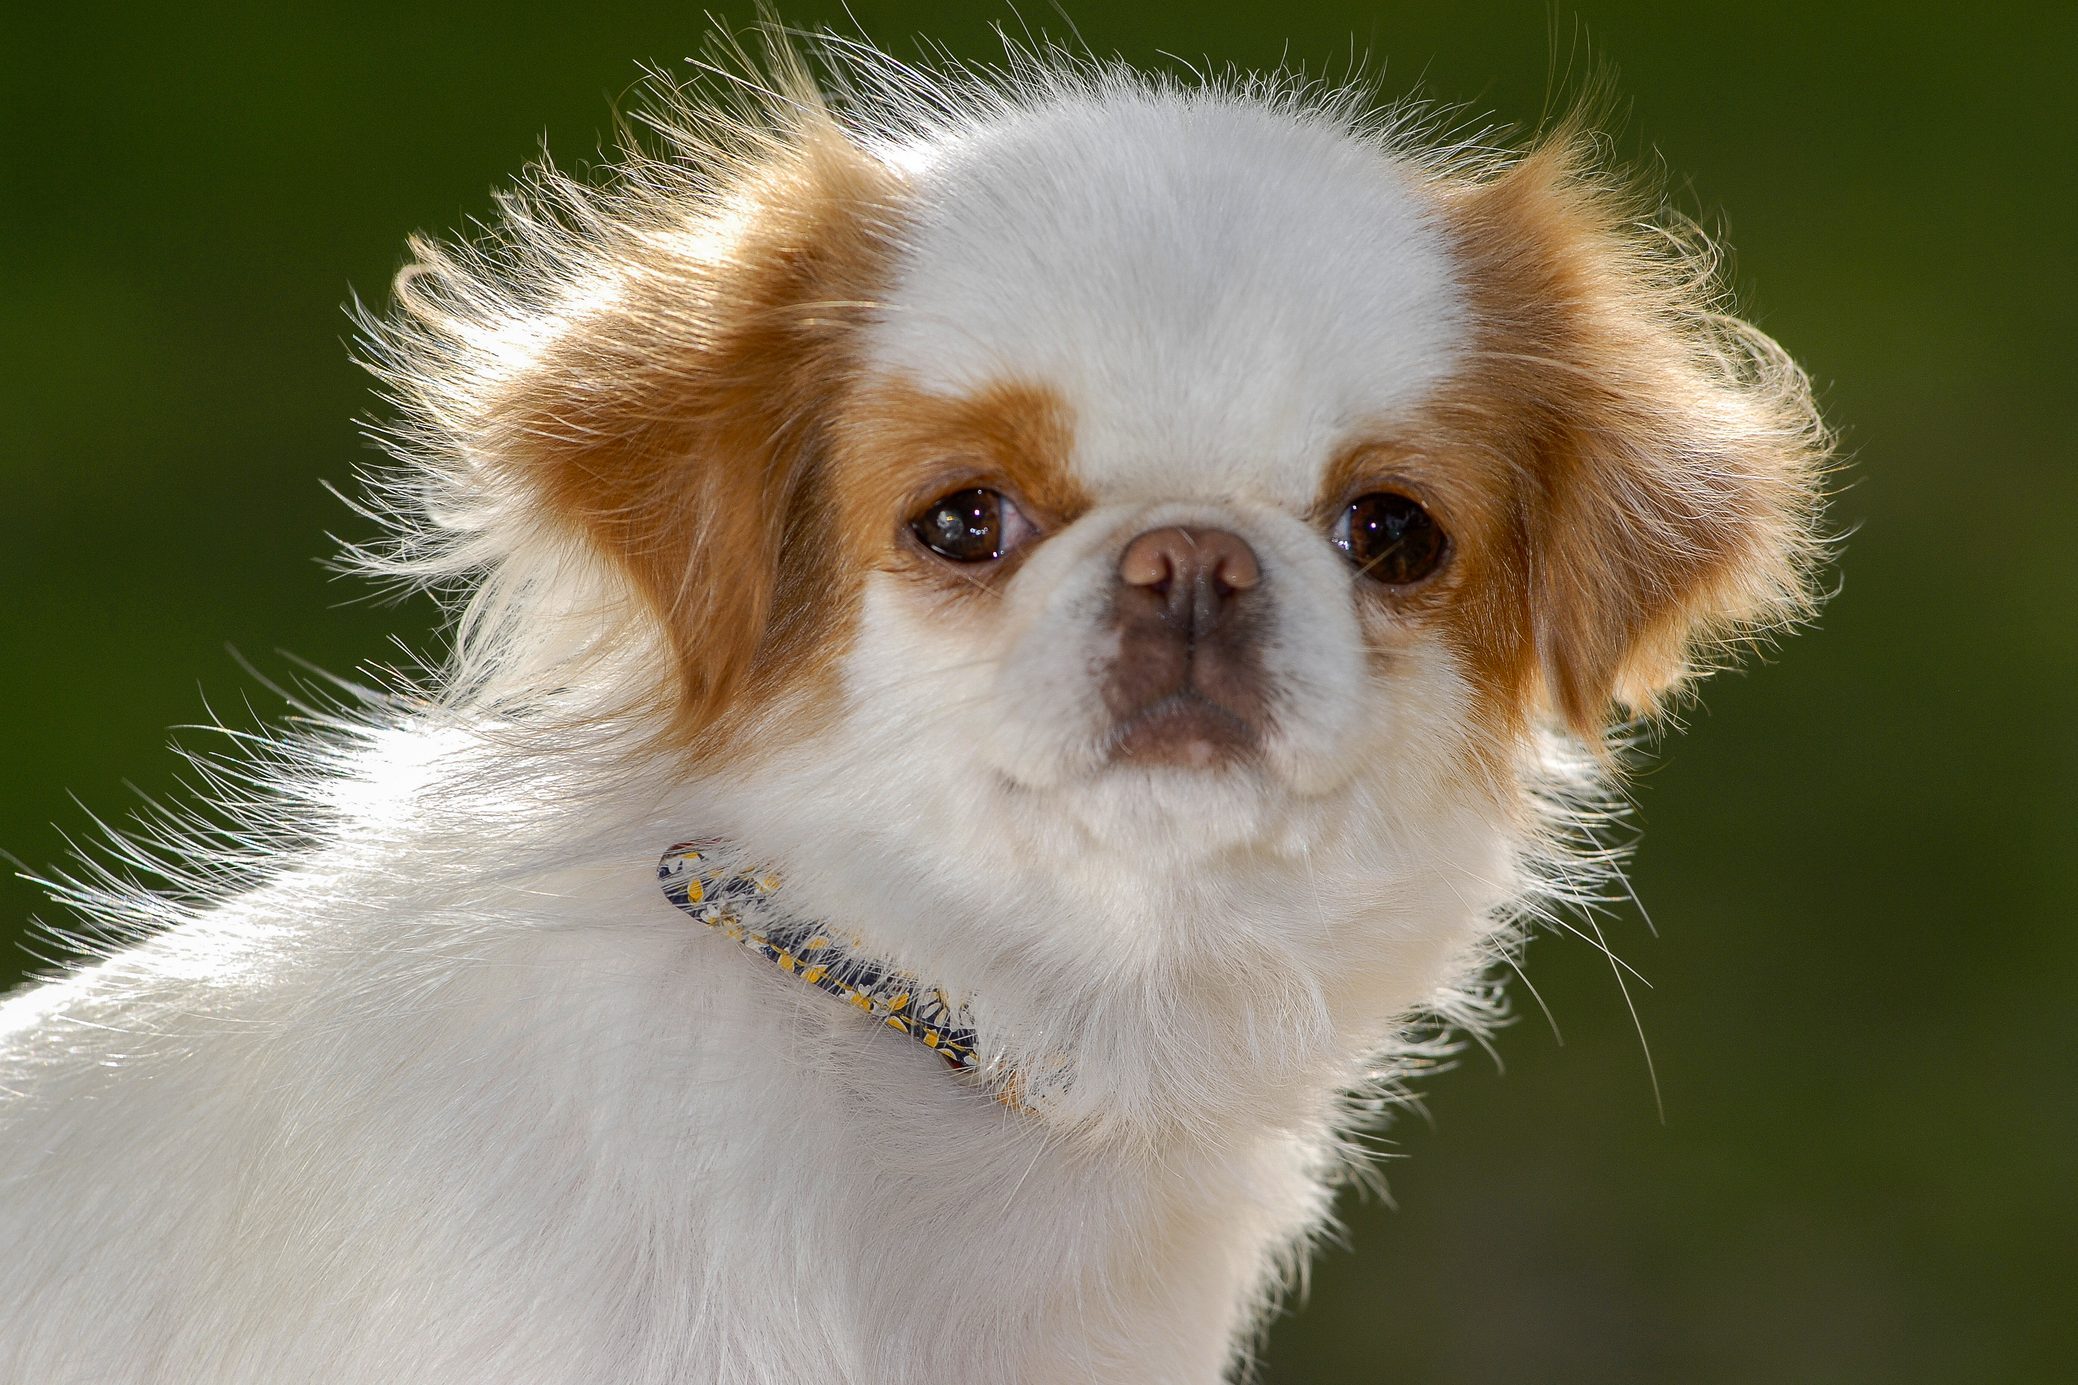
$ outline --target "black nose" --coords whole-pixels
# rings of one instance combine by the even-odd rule
[[[1144,532],[1129,543],[1119,559],[1119,576],[1126,589],[1122,599],[1139,592],[1163,622],[1191,637],[1202,636],[1217,627],[1241,595],[1259,585],[1262,574],[1255,553],[1241,537],[1226,530],[1188,526],[1172,526]]]

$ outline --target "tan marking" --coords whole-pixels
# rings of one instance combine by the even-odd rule
[[[880,289],[899,206],[897,177],[860,149],[819,109],[806,107],[708,206],[688,206],[683,230],[630,226],[603,231],[614,281],[561,321],[555,335],[489,402],[499,445],[489,460],[537,486],[552,511],[615,564],[661,628],[675,666],[668,717],[676,739],[709,754],[782,695],[809,704],[827,684],[850,627],[859,576],[829,542],[836,513],[823,463],[830,408],[853,373],[857,328]]]
[[[831,434],[844,531],[853,560],[871,567],[906,571],[957,596],[993,591],[1022,558],[1014,553],[997,563],[952,565],[921,551],[907,533],[908,519],[935,499],[972,485],[996,489],[1010,497],[1043,535],[1072,522],[1092,504],[1087,491],[1068,468],[1074,428],[1068,407],[1054,392],[1034,384],[1004,380],[962,396],[929,393],[901,381],[882,381],[863,389],[845,404]]]
[[[1457,549],[1437,613],[1470,664],[1487,715],[1514,729],[1546,707],[1596,745],[1614,708],[1649,711],[1688,677],[1698,653],[1805,609],[1827,440],[1803,378],[1760,334],[1717,314],[1718,285],[1696,252],[1675,249],[1591,166],[1592,142],[1571,127],[1501,171],[1439,177],[1434,184],[1475,318],[1469,366],[1381,449],[1353,452],[1330,482],[1345,487],[1384,457],[1429,489]]]

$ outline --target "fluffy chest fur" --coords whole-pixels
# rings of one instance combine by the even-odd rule
[[[1049,58],[1005,78],[929,77],[853,52],[834,107],[783,53],[762,97],[733,112],[664,97],[661,149],[631,149],[595,188],[540,169],[481,244],[423,244],[366,346],[395,403],[398,464],[375,498],[398,533],[368,564],[458,595],[454,656],[434,688],[358,707],[283,751],[232,858],[170,844],[211,904],[76,885],[70,895],[120,937],[98,964],[10,1000],[0,1026],[2,1376],[43,1380],[1215,1381],[1237,1367],[1352,1158],[1342,1139],[1445,1027],[1492,1020],[1492,970],[1536,911],[1592,891],[1608,868],[1582,825],[1608,775],[1607,728],[1655,707],[1726,641],[1795,615],[1805,595],[1823,439],[1802,378],[1770,342],[1721,313],[1702,254],[1647,229],[1569,130],[1517,158],[1419,141],[1411,118],[1279,80],[1186,88]],[[791,903],[885,964],[962,997],[980,1043],[1014,1070],[1060,1074],[1059,1099],[1021,1112],[878,1023],[690,920],[657,890],[658,853],[712,835],[779,869]]]
[[[752,960],[663,901],[648,859],[665,824],[737,816],[690,794],[612,822],[561,820],[536,841],[458,818],[453,786],[490,771],[448,741],[444,756],[393,738],[387,751],[419,760],[408,773],[367,763],[367,778],[411,784],[278,881],[12,1006],[10,1173],[0,1204],[19,1236],[0,1280],[27,1331],[8,1334],[9,1367],[37,1379],[103,1379],[158,1362],[176,1379],[686,1380],[1215,1380],[1324,1211],[1344,1090],[1365,1080],[1377,1046],[1332,1016],[1334,921],[1300,895],[1257,900],[1250,926],[1310,936],[1286,956],[1150,952],[1138,972],[1064,978],[1086,1010],[1072,1021],[1077,1112],[1040,1118],[1017,1114],[844,1005]],[[854,833],[794,868],[819,907],[873,935],[932,910],[961,930],[1006,926],[1012,913],[1177,937],[1234,923],[1202,890],[1091,889],[1102,869],[1021,881],[990,910],[958,895],[916,893],[902,870]],[[1031,1014],[998,1004],[983,1021],[990,1037],[1030,1034]]]

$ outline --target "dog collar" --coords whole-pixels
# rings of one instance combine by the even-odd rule
[[[861,940],[840,935],[819,921],[791,918],[777,902],[781,878],[771,870],[743,864],[724,841],[705,839],[673,844],[659,861],[658,878],[665,897],[677,908],[731,940],[772,967],[854,1007],[865,1016],[931,1050],[954,1072],[977,1081],[1002,1105],[1034,1115],[1065,1087],[1065,1064],[1044,1082],[1034,1083],[1000,1056],[984,1056],[968,1005],[906,972],[861,954]]]

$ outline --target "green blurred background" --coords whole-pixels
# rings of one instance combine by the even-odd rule
[[[1497,1044],[1507,1072],[1476,1052],[1393,1131],[1392,1206],[1351,1196],[1351,1243],[1320,1256],[1307,1305],[1273,1330],[1269,1381],[2008,1382],[2078,1380],[2078,1024],[2078,738],[2072,272],[2078,6],[1528,4],[1160,2],[1076,14],[1089,45],[1129,56],[1337,67],[1355,47],[1385,60],[1383,82],[1533,125],[1582,52],[1618,68],[1628,112],[1618,149],[1672,169],[1675,204],[1729,231],[1748,308],[1810,367],[1854,458],[1834,515],[1852,535],[1824,619],[1748,673],[1720,679],[1637,787],[1646,839],[1633,876],[1660,935],[1631,910],[1609,920],[1612,945],[1652,980],[1638,1004],[1666,1100],[1661,1123],[1638,1039],[1605,960],[1570,937],[1540,941],[1529,965],[1564,1043],[1531,1004]],[[376,605],[320,568],[326,534],[369,530],[327,493],[366,455],[350,420],[371,401],[342,344],[348,291],[381,300],[408,231],[464,224],[544,137],[565,161],[590,155],[643,58],[671,65],[702,46],[703,21],[689,5],[287,8],[204,4],[21,9],[0,46],[0,847],[39,868],[63,858],[65,836],[176,786],[167,726],[280,714],[226,643],[270,678],[295,677],[292,655],[341,672],[429,641],[430,611]],[[1002,9],[854,0],[867,32],[909,54],[918,32],[986,58]],[[34,887],[0,881],[0,936],[43,907]],[[835,5],[798,3],[794,23],[842,22]]]

